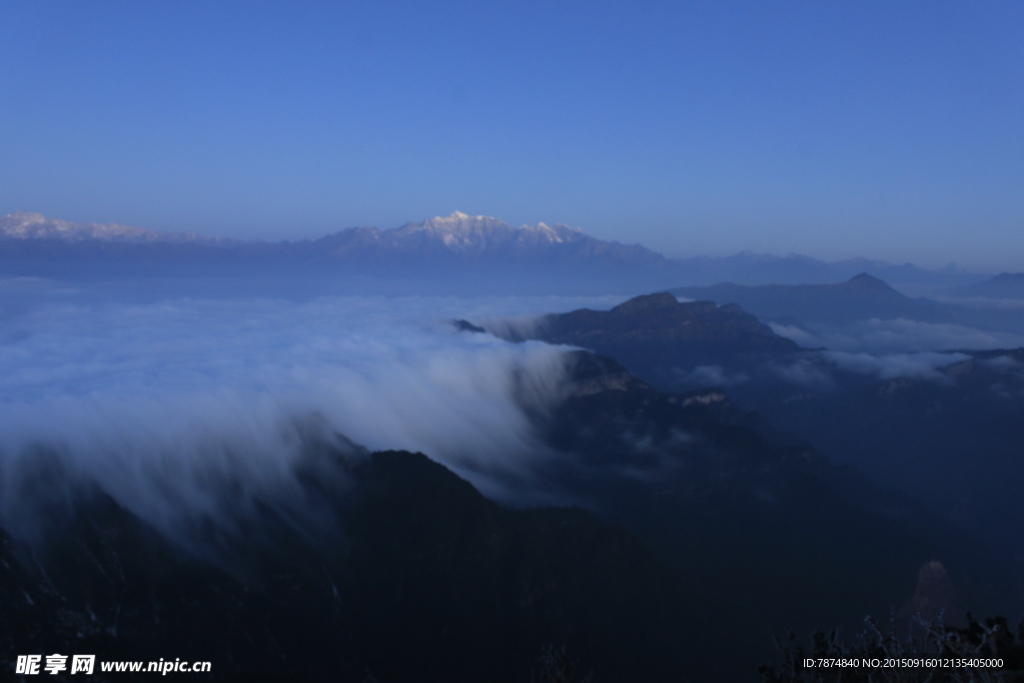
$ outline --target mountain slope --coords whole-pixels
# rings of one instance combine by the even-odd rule
[[[970,296],[979,296],[991,298],[1024,298],[1024,273],[1001,273],[991,279],[966,288],[963,293]]]
[[[941,366],[930,373],[886,378],[842,370],[825,359],[813,362],[830,377],[828,383],[797,385],[760,379],[733,388],[732,394],[746,406],[756,409],[779,428],[799,433],[836,462],[852,463],[879,482],[910,493],[963,526],[991,539],[1013,561],[1014,552],[1024,559],[1024,504],[1017,490],[1024,479],[1024,433],[1020,427],[1024,422],[1024,350],[963,351],[969,358]]]
[[[265,510],[262,519],[249,521],[249,534],[228,535],[219,542],[231,548],[227,567],[186,554],[107,498],[88,506],[42,550],[22,545],[0,532],[0,665],[7,671],[18,653],[95,653],[100,660],[124,659],[154,661],[162,657],[211,661],[213,680],[365,681],[371,674],[383,681],[525,681],[543,645],[558,642],[612,679],[628,678],[633,671],[648,680],[679,680],[686,653],[668,644],[686,640],[685,603],[664,567],[634,537],[579,510],[503,511],[445,468],[420,455],[389,451],[349,465],[350,491],[325,490],[340,525],[338,532],[312,537]]]
[[[908,498],[877,489],[854,471],[834,467],[805,442],[777,433],[734,405],[718,390],[665,395],[634,378],[613,360],[579,353],[575,387],[545,425],[546,441],[566,455],[551,462],[545,480],[559,482],[605,518],[622,524],[646,540],[686,576],[686,582],[705,586],[708,592],[728,591],[714,598],[719,606],[730,603],[745,625],[762,636],[797,623],[823,623],[828,614],[851,620],[858,604],[863,612],[899,608],[906,598],[899,594],[909,568],[930,555],[986,587],[973,595],[962,583],[960,599],[978,605],[990,600],[1011,602],[1008,569],[991,570],[985,546]]]

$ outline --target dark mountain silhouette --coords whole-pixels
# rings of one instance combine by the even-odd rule
[[[622,524],[642,537],[685,576],[687,584],[730,587],[714,600],[739,610],[751,636],[786,629],[779,617],[794,624],[824,623],[827,612],[854,619],[847,606],[885,603],[886,585],[897,591],[899,566],[915,565],[927,553],[954,563],[963,578],[968,575],[996,590],[986,596],[960,594],[970,603],[1010,601],[1009,569],[992,569],[980,558],[993,558],[984,545],[908,498],[877,489],[855,471],[834,467],[807,443],[772,429],[757,416],[735,406],[721,391],[713,390],[664,395],[633,377],[611,359],[580,354],[574,389],[547,422],[546,441],[572,457],[550,461],[543,479],[557,482],[604,518]],[[872,533],[880,545],[871,546]]]
[[[765,358],[797,352],[799,348],[794,341],[780,336],[735,304],[719,306],[709,301],[681,303],[669,292],[633,298],[607,311],[582,309],[563,314],[546,315],[528,328],[494,329],[498,335],[512,340],[537,339],[551,343],[580,346],[614,358],[625,365],[635,375],[663,389],[678,388],[674,381],[666,381],[679,369],[725,361],[736,364],[761,362]]]
[[[0,532],[0,665],[10,671],[15,655],[29,653],[94,653],[101,659],[157,660],[164,657],[212,661],[212,680],[364,681],[371,674],[381,681],[525,681],[536,656],[547,643],[565,643],[572,653],[617,679],[679,680],[686,654],[675,645],[694,640],[684,615],[687,602],[663,565],[636,538],[577,509],[553,509],[519,512],[502,510],[448,470],[420,455],[389,451],[346,466],[348,478],[357,484],[356,491],[322,490],[341,525],[338,531],[315,539],[264,509],[262,519],[250,520],[248,533],[220,540],[231,547],[225,563],[204,561],[186,554],[106,497],[86,507],[41,550],[24,547]]]
[[[1019,350],[964,351],[972,359],[955,363],[956,356],[933,372],[899,366],[912,359],[876,360],[873,369],[848,366],[828,354],[797,348],[733,304],[717,307],[707,302],[678,303],[668,294],[634,298],[609,312],[583,311],[547,316],[517,336],[582,346],[618,358],[629,371],[662,391],[682,391],[697,385],[711,386],[763,419],[748,418],[742,425],[779,444],[786,440],[778,431],[801,436],[835,462],[854,464],[876,481],[929,502],[935,510],[997,544],[1024,549],[1024,509],[1013,489],[1024,474],[1024,459],[1018,456],[1024,441],[1020,426],[1024,420],[1024,359]],[[793,300],[799,297],[821,306],[838,298],[861,300],[867,305],[891,301],[901,306],[912,301],[868,275],[838,285],[749,289],[756,292],[781,291]],[[896,373],[886,380],[878,377],[883,372]]]
[[[664,312],[688,306],[694,311],[723,311],[705,303],[679,304],[662,294],[628,301],[618,312],[583,311],[543,318],[537,326],[519,335],[579,345],[617,356],[630,371],[664,391],[678,391],[693,384],[701,363],[714,362],[699,379],[704,383],[725,382],[725,388],[706,390],[722,398],[708,405],[725,405],[727,394],[745,408],[755,410],[762,416],[720,416],[727,423],[742,426],[774,444],[799,443],[799,439],[787,441],[785,433],[799,435],[835,462],[853,464],[875,480],[926,502],[942,517],[986,539],[998,551],[999,565],[1009,572],[1024,555],[1024,509],[1013,489],[1024,474],[1024,461],[1018,456],[1024,440],[1019,427],[1024,419],[1024,376],[1018,351],[968,352],[975,360],[952,364],[940,371],[880,380],[877,373],[845,369],[826,354],[784,346],[768,351],[757,333],[745,341],[717,315],[703,317],[701,325],[723,327],[703,333],[705,338],[729,336],[716,355],[693,351],[688,338],[673,339],[665,330],[673,329],[672,316]],[[861,278],[841,288],[846,291],[866,290],[871,297],[901,298],[873,278]],[[1015,605],[1024,599],[1018,590],[1003,593]]]
[[[802,437],[835,462],[854,464],[877,482],[927,502],[936,513],[988,540],[999,551],[1001,567],[1017,566],[1024,555],[1024,509],[1014,489],[1024,476],[1024,459],[1018,457],[1024,441],[1020,428],[1024,418],[1024,359],[1019,351],[971,351],[972,360],[954,363],[933,373],[880,379],[877,374],[846,369],[819,352],[766,345],[755,327],[747,327],[749,336],[737,335],[721,312],[736,305],[714,308],[708,303],[677,304],[664,294],[627,301],[620,312],[582,311],[546,318],[525,336],[588,347],[618,357],[630,371],[663,390],[675,392],[692,385],[702,363],[713,363],[699,379],[704,383],[725,385],[723,392],[745,408],[755,410],[764,419],[747,418],[743,425],[775,443],[786,443],[777,430]],[[869,307],[888,300],[901,306],[910,300],[868,275],[840,285],[779,288],[794,300],[801,294],[818,306],[839,298],[859,300]],[[715,355],[692,345],[691,338],[670,336],[675,324],[669,311],[686,307],[705,313],[700,324],[691,322],[682,329],[717,327],[715,332],[705,331],[702,338],[728,338]],[[1024,600],[1016,591],[1012,600]]]

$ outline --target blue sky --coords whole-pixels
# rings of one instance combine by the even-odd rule
[[[501,217],[511,223],[565,222],[602,238],[642,243],[671,255],[724,254],[746,249],[776,253],[798,252],[829,259],[860,255],[939,266],[951,260],[975,268],[1024,270],[1024,2],[579,2],[453,3],[5,2],[0,5],[0,212],[38,211],[54,217],[264,239],[313,237],[356,224],[390,227],[455,210]]]

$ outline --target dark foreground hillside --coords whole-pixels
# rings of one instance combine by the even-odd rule
[[[662,564],[634,537],[577,509],[553,509],[519,512],[502,510],[449,471],[421,455],[389,451],[346,466],[361,490],[357,497],[330,501],[342,527],[315,540],[296,530],[267,507],[244,535],[223,537],[216,564],[187,555],[110,500],[97,500],[43,550],[34,553],[3,535],[0,589],[4,618],[0,624],[0,664],[11,673],[17,653],[96,653],[100,659],[186,659],[211,661],[213,680],[239,680],[262,676],[299,680],[364,680],[370,671],[379,681],[525,681],[543,646],[558,643],[601,673],[603,680],[680,680],[680,670],[694,655],[679,645],[696,642],[685,614],[685,598]]]

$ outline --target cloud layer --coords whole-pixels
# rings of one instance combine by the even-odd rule
[[[458,333],[446,322],[451,317],[521,315],[602,303],[588,300],[404,298],[350,297],[317,299],[303,303],[267,299],[169,300],[144,304],[48,299],[4,316],[0,352],[0,526],[31,534],[39,517],[32,509],[65,505],[73,494],[53,482],[92,481],[122,504],[162,528],[172,530],[186,515],[219,515],[227,480],[243,499],[276,495],[294,485],[291,468],[310,439],[334,440],[336,431],[372,450],[390,448],[422,451],[445,463],[494,495],[509,477],[526,476],[530,459],[540,452],[524,409],[542,409],[557,399],[564,373],[564,349],[539,343],[509,344],[489,335]]]

